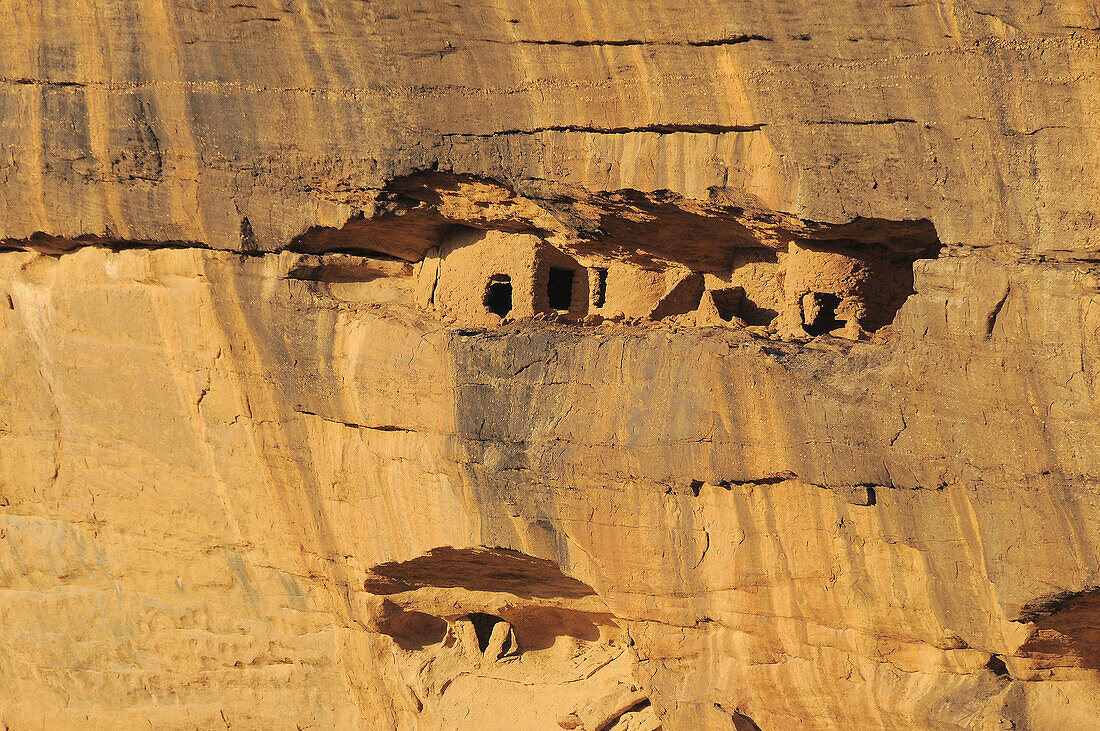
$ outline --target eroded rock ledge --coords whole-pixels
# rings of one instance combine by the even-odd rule
[[[372,217],[356,216],[339,228],[314,227],[288,243],[290,252],[348,255],[300,262],[288,275],[318,281],[367,281],[378,276],[414,274],[417,304],[449,323],[484,327],[535,318],[592,324],[606,321],[639,323],[666,320],[679,325],[750,327],[758,335],[801,339],[832,332],[857,340],[890,324],[905,298],[912,294],[912,264],[919,258],[934,258],[942,248],[930,221],[860,220],[838,226],[805,221],[787,215],[683,198],[668,191],[648,195],[635,191],[577,193],[577,197],[534,201],[490,180],[437,173],[424,173],[391,181],[378,199]],[[37,234],[25,240],[6,240],[7,247],[57,253],[80,246],[157,247],[151,242],[110,241],[94,235],[72,240]],[[250,221],[241,220],[241,252],[257,254]],[[408,271],[395,262],[401,259],[417,266]]]

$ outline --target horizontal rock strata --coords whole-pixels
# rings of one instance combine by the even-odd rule
[[[0,52],[0,629],[0,721],[7,727],[721,729],[848,728],[1088,729],[1099,715],[1100,278],[1095,207],[1100,14],[1088,1],[932,3],[484,3],[133,0],[70,2],[0,2],[8,34]]]

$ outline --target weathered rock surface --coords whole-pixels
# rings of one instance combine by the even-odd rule
[[[712,191],[813,220],[848,221],[854,216],[934,220],[945,243],[1010,244],[1040,252],[1096,250],[1098,86],[1100,13],[1092,0],[980,0],[900,3],[722,2],[588,3],[564,2],[380,2],[120,0],[83,2],[10,0],[2,7],[8,31],[0,55],[4,235],[105,235],[131,239],[198,241],[219,248],[278,248],[310,226],[341,224],[361,208],[371,212],[376,191],[393,177],[432,166],[500,178],[526,191],[581,185],[591,190],[673,190],[698,199]]]
[[[688,729],[695,728],[1093,728],[1100,717],[1100,273],[1098,266],[1100,12],[1092,2],[739,3],[442,3],[134,0],[12,1],[0,4],[7,31],[0,52],[0,718],[7,727]]]

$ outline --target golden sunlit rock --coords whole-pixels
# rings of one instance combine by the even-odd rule
[[[648,2],[307,0],[6,0],[0,49],[0,721],[5,728],[504,729],[1089,729],[1100,719],[1100,176],[1100,11],[1090,0],[941,2],[654,0]]]

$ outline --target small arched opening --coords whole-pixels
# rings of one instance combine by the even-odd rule
[[[473,612],[466,616],[473,625],[476,635],[479,648],[483,653],[488,649],[493,632],[497,624],[503,621],[500,617],[482,612]]]
[[[837,309],[841,303],[841,299],[836,294],[828,293],[809,292],[801,297],[802,313],[802,325],[807,334],[813,336],[824,335],[844,326],[845,323],[837,318]]]
[[[512,302],[513,290],[510,276],[501,274],[495,274],[490,277],[485,290],[483,301],[484,305],[490,312],[504,318],[512,311]]]

